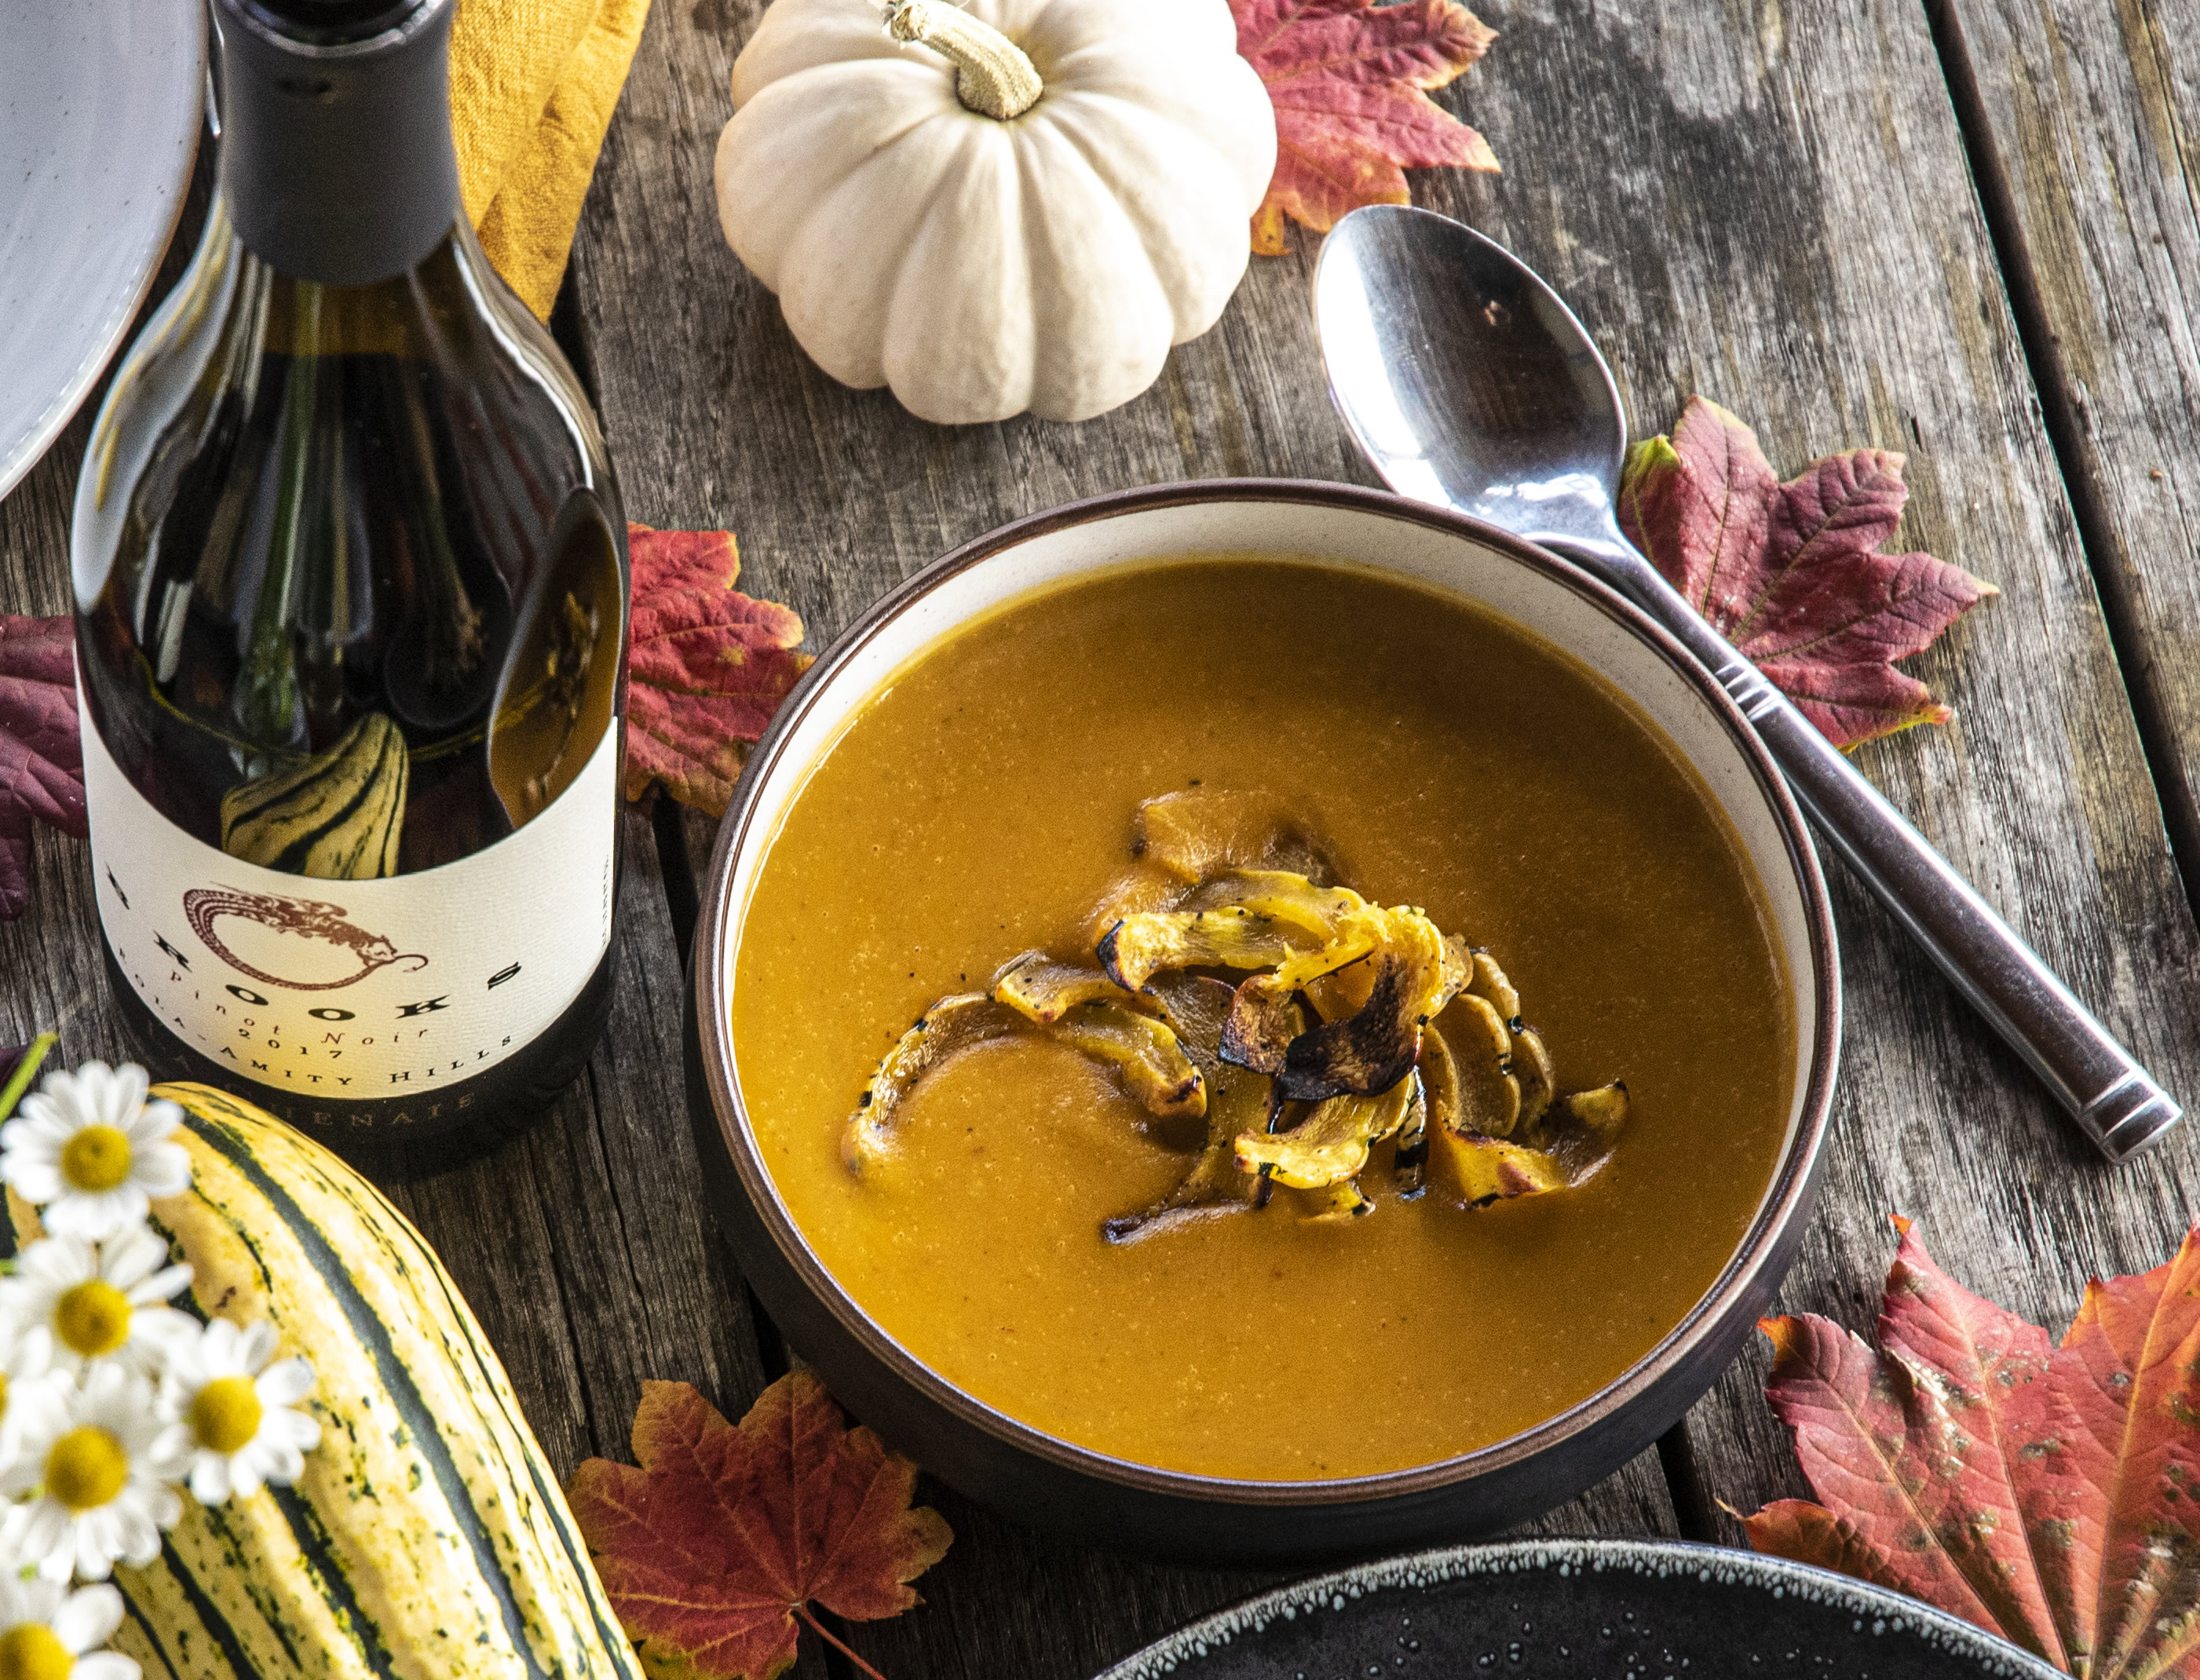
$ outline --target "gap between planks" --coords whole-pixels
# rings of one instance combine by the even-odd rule
[[[2039,274],[1955,0],[1919,0],[1945,81],[1962,143],[2025,362],[2126,694],[2187,905],[2200,917],[2200,807],[2177,745],[2173,710],[2152,660],[2146,657],[2144,616],[2117,559],[2119,548],[2104,489],[2090,463],[2068,370],[2050,317]]]

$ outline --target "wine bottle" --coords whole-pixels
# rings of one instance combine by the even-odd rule
[[[417,1139],[489,1139],[541,1112],[582,1068],[609,1011],[624,705],[628,563],[620,503],[592,410],[564,355],[487,262],[461,208],[448,96],[451,0],[214,0],[221,124],[216,189],[194,261],[122,362],[97,422],[77,489],[73,530],[80,699],[95,889],[114,990],[155,1070],[218,1081],[342,1148]]]

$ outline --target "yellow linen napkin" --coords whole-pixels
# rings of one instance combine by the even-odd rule
[[[560,284],[594,167],[646,19],[649,0],[462,0],[452,30],[451,60],[453,126],[464,204],[494,265],[539,318],[547,319]]]

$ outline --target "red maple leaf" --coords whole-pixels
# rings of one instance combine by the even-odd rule
[[[1443,86],[1481,58],[1495,36],[1469,11],[1450,0],[1419,0],[1377,6],[1366,0],[1232,0],[1241,53],[1260,74],[1272,98],[1278,132],[1278,162],[1267,193],[1253,219],[1252,249],[1265,255],[1285,251],[1284,216],[1320,232],[1360,204],[1410,202],[1403,168],[1450,165],[1491,172],[1501,167],[1483,138],[1430,100],[1425,91]]]
[[[69,617],[38,618],[0,615],[0,921],[18,918],[29,905],[32,881],[30,827],[33,817],[79,839],[87,834],[73,664],[73,623]]]
[[[731,532],[659,530],[630,522],[629,531],[633,590],[626,795],[635,799],[659,780],[676,800],[722,816],[748,752],[811,659],[797,649],[805,632],[799,617],[785,606],[750,598],[733,588],[740,566]]]
[[[1823,1503],[1778,1501],[1746,1520],[1756,1549],[1828,1567],[1919,1596],[2092,1680],[2170,1674],[2200,1678],[2200,1226],[2167,1264],[2143,1275],[2093,1282],[2063,1342],[1963,1288],[1935,1266],[1907,1220],[1896,1220],[1902,1237],[1881,1309],[1878,1351],[1826,1320],[1809,1315],[1763,1321],[1776,1353],[1767,1398],[1793,1433],[1800,1465]]]
[[[670,1667],[704,1680],[772,1680],[795,1660],[800,1620],[844,1651],[848,1649],[816,1619],[810,1605],[855,1621],[893,1616],[921,1601],[908,1583],[943,1556],[953,1537],[944,1519],[928,1507],[910,1508],[916,1468],[865,1427],[849,1428],[834,1400],[810,1372],[798,1368],[771,1384],[736,1427],[685,1383],[645,1382],[631,1438],[641,1469],[591,1458],[576,1468],[569,1493],[573,1509],[621,1621],[657,1672]]]
[[[1670,436],[1653,437],[1630,448],[1619,491],[1621,526],[1677,589],[1836,745],[1845,748],[1922,723],[1944,723],[1951,714],[1917,679],[1894,669],[1892,661],[1923,651],[1963,612],[1997,589],[1960,568],[1922,552],[1888,555],[1875,551],[1893,534],[1907,498],[1902,454],[1865,448],[1824,458],[1785,484],[1778,483],[1752,430],[1726,409],[1693,396]]]

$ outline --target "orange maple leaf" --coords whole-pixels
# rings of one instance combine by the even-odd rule
[[[1960,1286],[1934,1263],[1907,1220],[1895,1220],[1902,1236],[1880,1312],[1877,1349],[1815,1314],[1764,1320],[1776,1353],[1766,1397],[1793,1434],[1800,1465],[1823,1503],[1780,1500],[1746,1520],[1754,1548],[1905,1591],[1984,1627],[2069,1671],[2101,1679],[2200,1673],[2200,1520],[2191,1491],[2200,1480],[2200,1226],[2189,1234],[2173,1260],[2145,1274],[2092,1282],[2063,1341]]]
[[[769,725],[779,705],[813,660],[798,649],[805,631],[799,616],[785,606],[752,598],[733,588],[740,566],[731,532],[660,530],[629,522],[632,612],[625,793],[632,799],[661,781],[674,799],[716,816],[723,815],[750,747]]]
[[[1252,246],[1258,255],[1281,255],[1286,249],[1284,216],[1324,232],[1348,211],[1366,203],[1410,202],[1403,168],[1448,165],[1494,172],[1501,167],[1483,138],[1426,97],[1477,62],[1496,37],[1454,0],[1419,0],[1377,6],[1366,0],[1232,0],[1241,53],[1261,76],[1272,98],[1278,132],[1277,164],[1268,190],[1252,222]]]
[[[865,1427],[849,1429],[837,1404],[812,1373],[798,1368],[769,1386],[738,1425],[731,1425],[689,1384],[645,1382],[631,1436],[640,1468],[591,1458],[576,1467],[569,1491],[571,1506],[620,1620],[658,1672],[670,1667],[703,1680],[772,1680],[793,1664],[803,1622],[845,1652],[848,1648],[816,1620],[810,1605],[855,1621],[893,1616],[921,1601],[908,1583],[945,1555],[953,1537],[945,1519],[929,1507],[910,1508],[916,1468]]]

